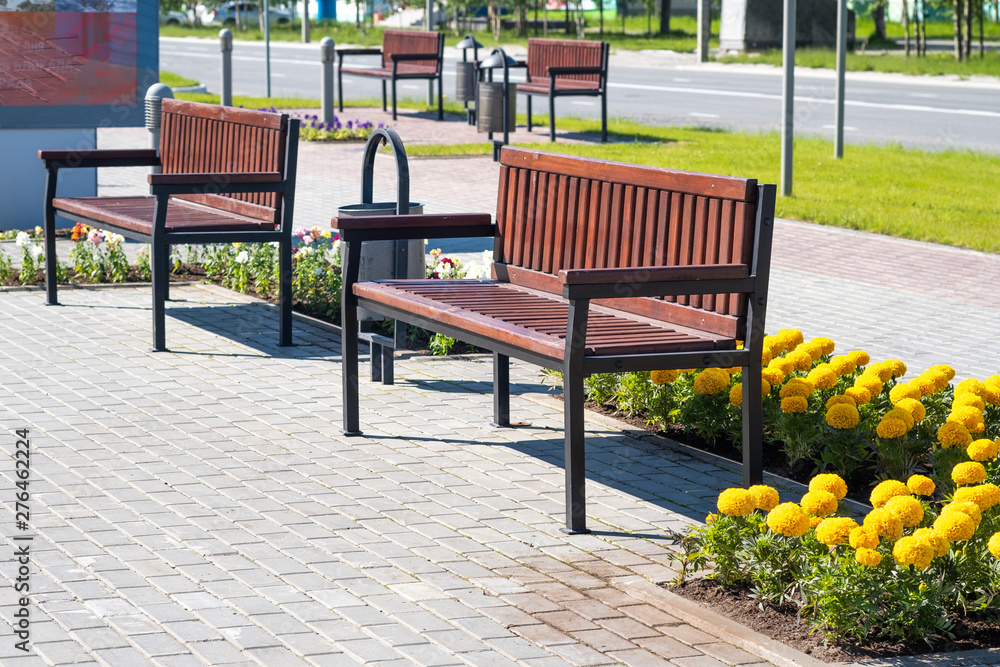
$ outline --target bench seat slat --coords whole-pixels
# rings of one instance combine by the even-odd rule
[[[93,221],[147,235],[152,234],[155,197],[136,196],[115,198],[103,197],[59,198],[53,199],[53,205],[57,212],[78,216]],[[200,231],[274,231],[275,224],[222,211],[209,209],[173,199],[167,207],[166,229],[170,231],[183,231],[189,229]]]
[[[411,281],[402,280],[358,283],[354,285],[354,293],[360,298],[392,306],[401,306],[425,316],[430,316],[448,324],[460,326],[480,335],[501,337],[506,342],[513,342],[536,353],[558,359],[564,354],[568,305],[562,300],[522,289],[510,284],[491,281],[463,282],[458,290],[452,281]],[[589,319],[586,355],[616,354],[626,350],[630,353],[663,353],[707,349],[733,349],[736,341],[679,330],[675,327],[632,318],[606,310],[595,310]]]

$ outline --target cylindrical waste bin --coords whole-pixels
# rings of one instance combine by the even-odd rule
[[[506,131],[512,132],[516,129],[516,88],[514,83],[507,83],[507,96],[504,95],[504,82],[482,81],[478,83],[478,99],[476,103],[477,117],[477,128],[479,132],[503,132],[503,106],[505,96],[508,110]]]
[[[460,61],[456,63],[456,101],[464,103],[476,101],[476,64],[473,62],[466,62]]]

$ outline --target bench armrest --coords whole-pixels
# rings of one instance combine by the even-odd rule
[[[616,298],[671,296],[704,294],[750,293],[755,289],[756,281],[749,273],[749,268],[743,264],[717,264],[715,265],[671,266],[632,268],[566,269],[559,271],[558,277],[563,286],[563,294],[567,299]]]
[[[331,227],[339,232],[344,242],[389,240],[398,240],[420,238],[455,238],[486,237],[495,236],[495,228],[490,214],[478,213],[474,214],[427,214],[336,217],[331,220]]]
[[[396,61],[432,60],[437,61],[439,60],[437,53],[392,53],[390,56],[391,60]]]
[[[278,172],[257,172],[237,173],[189,173],[149,174],[147,178],[151,194],[216,194],[284,191],[283,175]]]
[[[77,149],[63,150],[38,150],[38,157],[45,162],[45,168],[85,168],[127,166],[155,166],[161,164],[156,149],[104,149],[82,150]]]
[[[559,76],[590,74],[604,74],[605,70],[600,67],[566,67],[550,66],[547,71],[550,78],[555,78]]]
[[[338,56],[351,55],[381,55],[383,51],[379,48],[338,48],[334,50]]]

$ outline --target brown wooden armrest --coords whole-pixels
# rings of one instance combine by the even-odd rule
[[[553,78],[560,76],[587,74],[603,74],[605,70],[600,67],[562,67],[550,66],[547,71],[550,77]]]
[[[43,149],[38,151],[38,157],[46,162],[46,167],[65,168],[88,168],[112,166],[152,166],[160,164],[156,149],[83,149],[53,150]]]
[[[280,183],[282,179],[282,174],[278,172],[264,172],[224,173],[182,173],[160,174],[150,174],[146,177],[150,185],[193,185],[267,183]]]
[[[344,241],[392,240],[415,238],[460,238],[495,235],[495,227],[490,214],[476,213],[472,214],[385,215],[379,216],[336,217],[331,220],[331,227],[339,231]]]
[[[558,275],[563,286],[563,296],[569,299],[594,298],[620,298],[706,294],[747,293],[754,291],[756,280],[749,275],[749,268],[742,264],[719,264],[713,265],[651,267],[645,268],[606,268],[561,270]]]

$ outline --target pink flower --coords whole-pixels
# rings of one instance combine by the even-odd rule
[[[307,234],[302,237],[301,238],[302,243],[306,245],[310,245],[313,241],[313,237],[311,235]]]
[[[92,229],[88,234],[87,239],[95,245],[100,245],[103,240],[103,235],[101,231],[96,229]]]

